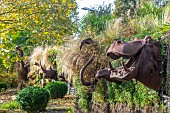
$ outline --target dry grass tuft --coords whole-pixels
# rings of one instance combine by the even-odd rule
[[[43,73],[40,67],[33,64],[36,62],[39,63],[41,62],[41,65],[46,69],[50,68],[50,67],[54,68],[53,62],[50,61],[50,60],[52,56],[55,62],[56,55],[57,57],[58,48],[56,47],[47,46],[44,48],[40,46],[39,46],[37,47],[33,50],[33,52],[30,57],[30,72],[28,73],[28,77],[32,79],[30,80],[31,84],[33,84],[37,82],[37,80],[41,78],[40,75],[44,74]]]
[[[88,66],[85,72],[85,79],[87,80],[91,80],[99,69],[106,67],[107,63],[107,58],[105,54],[103,54],[103,50],[98,42],[95,42],[95,45],[89,44],[91,45],[84,45],[81,51],[79,48],[80,40],[76,41],[71,40],[65,50],[61,55],[61,57],[62,71],[67,72],[69,74],[70,78],[71,79],[74,75],[78,75],[80,70],[82,67],[88,60],[91,56],[93,52],[95,53],[95,57],[93,62]]]
[[[115,20],[111,20],[106,23],[106,28],[105,33],[107,37],[109,37],[110,40],[112,40],[116,38],[120,37],[120,35],[123,23],[122,25],[122,20],[123,19],[119,18]]]
[[[164,14],[164,18],[163,23],[165,23],[163,24],[170,23],[170,3],[165,7],[164,12],[163,16]]]

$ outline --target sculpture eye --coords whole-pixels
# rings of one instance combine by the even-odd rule
[[[117,43],[118,44],[122,43],[122,41],[120,40],[118,40]]]
[[[146,36],[145,39],[145,43],[151,43],[152,42],[152,38],[150,36]]]

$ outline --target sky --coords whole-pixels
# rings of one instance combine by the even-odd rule
[[[81,8],[86,7],[90,8],[93,7],[100,5],[102,5],[104,1],[104,4],[107,4],[112,3],[113,5],[114,0],[77,0],[77,3],[79,7],[78,12],[79,12],[79,16],[80,18],[84,16],[83,15],[87,14],[89,12],[86,10],[81,9]]]

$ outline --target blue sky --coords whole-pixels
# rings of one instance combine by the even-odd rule
[[[84,16],[82,15],[84,15],[89,12],[87,10],[83,10],[80,8],[86,7],[91,8],[89,7],[94,7],[100,5],[102,5],[104,1],[105,4],[113,3],[115,1],[113,0],[77,0],[77,3],[79,7],[78,12],[79,10],[79,16],[80,18]]]

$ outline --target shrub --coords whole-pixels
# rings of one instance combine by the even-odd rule
[[[20,91],[17,96],[17,99],[21,109],[26,111],[30,113],[31,112],[37,112],[44,111],[47,106],[50,96],[49,92],[46,90],[42,88],[33,86],[28,86],[30,87],[27,87]]]
[[[50,93],[50,95],[52,99],[59,98],[63,97],[67,92],[68,87],[67,86],[64,82],[58,81],[54,82],[50,82],[45,86],[45,90],[46,88]]]
[[[8,89],[7,88],[7,83],[3,82],[0,82],[0,91]]]
[[[15,100],[13,101],[9,101],[4,103],[0,105],[0,110],[7,110],[5,109],[9,110],[18,109],[19,107],[19,105],[17,101]]]

